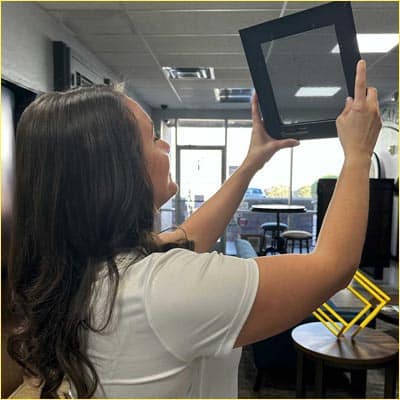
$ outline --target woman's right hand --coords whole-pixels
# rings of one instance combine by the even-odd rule
[[[381,122],[376,88],[369,87],[367,92],[366,79],[366,64],[364,60],[360,60],[357,65],[354,96],[354,100],[350,97],[347,98],[345,108],[336,120],[336,125],[338,134],[346,159],[364,157],[366,156],[371,157],[382,125]]]

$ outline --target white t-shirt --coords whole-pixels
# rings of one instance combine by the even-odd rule
[[[90,332],[88,340],[88,354],[98,373],[100,384],[94,397],[130,398],[149,397],[176,398],[237,397],[238,366],[242,349],[232,349],[253,304],[258,285],[258,269],[254,260],[225,256],[215,252],[199,254],[183,249],[174,249],[164,253],[154,253],[137,261],[133,253],[117,256],[117,264],[121,277],[111,322],[103,333]],[[108,301],[109,280],[101,270],[93,297],[95,326],[101,326],[106,317],[105,306]]]

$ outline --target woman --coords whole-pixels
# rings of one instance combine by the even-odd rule
[[[368,178],[371,155],[381,126],[375,88],[369,88],[366,96],[366,66],[363,60],[358,63],[354,99],[348,98],[344,110],[337,120],[337,130],[345,155],[344,164],[314,252],[306,255],[283,255],[245,260],[207,252],[224,230],[236,209],[252,177],[279,149],[298,145],[296,139],[274,140],[265,131],[259,114],[256,96],[252,101],[253,132],[248,153],[242,165],[208,201],[173,233],[156,234],[152,232],[154,212],[176,192],[177,188],[169,174],[168,144],[154,136],[152,121],[136,102],[109,88],[99,87],[42,95],[26,109],[17,129],[16,208],[11,259],[10,280],[18,327],[9,341],[9,351],[28,373],[42,380],[42,397],[53,397],[65,375],[77,397],[235,397],[237,393],[237,370],[241,347],[286,330],[301,320],[350,281],[359,263],[366,228],[368,207]]]

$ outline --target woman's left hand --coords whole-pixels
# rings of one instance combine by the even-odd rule
[[[294,147],[301,143],[295,139],[287,139],[277,140],[272,138],[265,129],[260,114],[257,95],[254,92],[252,99],[252,119],[253,125],[251,139],[248,153],[243,163],[243,166],[252,169],[254,173],[261,169],[268,160],[280,149]]]

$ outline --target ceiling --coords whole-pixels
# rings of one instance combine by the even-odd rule
[[[71,31],[76,37],[135,91],[151,107],[158,108],[165,103],[169,108],[190,109],[216,109],[249,108],[249,104],[236,104],[216,103],[213,88],[244,88],[253,86],[238,31],[240,29],[319,5],[324,2],[197,2],[147,2],[39,2],[40,6]],[[398,33],[398,2],[352,2],[357,33]],[[398,46],[389,53],[362,55],[367,60],[369,85],[377,87],[382,101],[390,97],[398,86]],[[204,66],[215,67],[215,81],[169,81],[161,70],[162,66],[178,66],[183,67]],[[330,76],[325,68],[312,68],[311,56],[306,54],[304,64],[309,66],[302,73],[316,81],[327,80]],[[282,74],[292,72],[294,48],[288,47],[278,58]],[[293,96],[288,89],[285,80],[279,80],[279,88],[283,96],[281,101],[295,107]],[[331,53],[322,51],[317,54],[319,65],[329,65]],[[317,39],[310,37],[309,48],[318,48]]]

